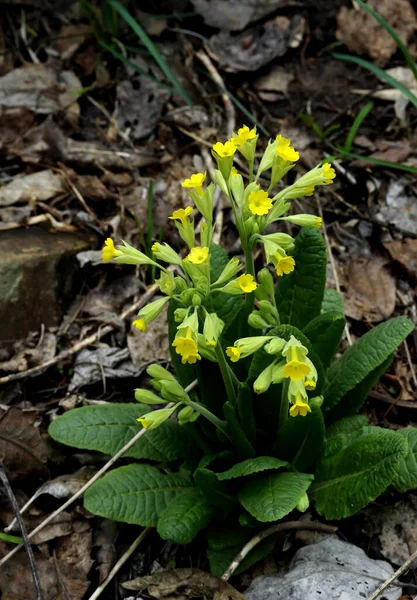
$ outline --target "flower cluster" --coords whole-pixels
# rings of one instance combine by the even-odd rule
[[[226,349],[226,353],[232,362],[236,362],[241,359],[251,355],[262,348],[272,359],[267,366],[259,375],[253,385],[254,393],[259,394],[266,392],[272,384],[282,383],[284,380],[288,380],[288,401],[292,405],[289,411],[291,416],[304,416],[311,411],[307,391],[314,391],[317,383],[317,371],[313,363],[308,357],[308,349],[292,335],[288,341],[279,337],[268,335],[238,339],[234,344]]]
[[[278,277],[287,276],[297,267],[291,254],[294,244],[293,237],[285,233],[268,232],[269,225],[282,220],[301,226],[320,228],[321,218],[307,214],[284,216],[290,207],[292,199],[313,194],[316,186],[331,184],[336,173],[328,163],[317,166],[287,187],[276,192],[277,185],[299,159],[299,154],[292,146],[290,140],[280,135],[270,141],[260,160],[255,174],[255,158],[258,136],[256,129],[243,126],[226,142],[216,142],[211,151],[217,166],[213,183],[206,184],[206,173],[195,173],[181,183],[191,201],[189,205],[174,211],[169,219],[173,221],[184,244],[180,254],[167,243],[155,242],[152,247],[152,257],[147,256],[125,242],[116,246],[111,238],[107,238],[103,251],[103,261],[140,265],[152,265],[160,269],[160,277],[157,281],[163,296],[142,308],[132,324],[140,331],[146,331],[148,326],[162,311],[169,301],[174,311],[176,333],[171,345],[184,364],[194,364],[204,358],[218,362],[221,368],[229,368],[223,354],[221,338],[225,324],[213,308],[222,295],[246,295],[246,312],[248,326],[264,331],[280,323],[274,297],[274,279],[268,267],[258,272],[256,282],[253,255],[259,243],[263,249],[268,264],[272,266]],[[289,380],[288,393],[291,415],[305,415],[310,410],[306,390],[314,390],[317,374],[313,365],[307,357],[307,350],[294,337],[288,342],[264,335],[240,339],[226,351],[230,359],[234,363],[262,347],[276,357],[255,382],[255,393],[263,393],[271,384]],[[215,227],[214,202],[216,186],[229,198],[246,261],[246,270],[238,258],[230,258],[220,274],[214,275],[211,267],[212,241]],[[232,165],[237,151],[248,163],[248,180]],[[261,184],[269,170],[269,187],[263,190]],[[198,218],[198,230],[195,225],[194,218]]]

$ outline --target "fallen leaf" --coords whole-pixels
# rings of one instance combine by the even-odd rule
[[[352,255],[347,272],[347,278],[345,298],[345,311],[348,316],[354,319],[375,322],[387,319],[393,312],[395,308],[396,288],[395,280],[386,268],[386,261],[378,257],[366,258]]]
[[[0,106],[0,149],[5,147],[12,142],[15,142],[18,137],[22,136],[33,126],[35,118],[33,112],[26,108],[4,108]]]
[[[254,87],[262,100],[274,102],[279,99],[282,95],[287,93],[289,84],[295,79],[294,74],[288,71],[288,69],[280,66],[274,66],[267,74],[257,78],[254,84]]]
[[[417,199],[414,193],[413,186],[408,186],[408,182],[406,178],[391,179],[388,185],[385,200],[385,204],[380,205],[379,210],[375,218],[385,224],[390,224],[394,225],[399,229],[405,232],[413,234],[417,234]]]
[[[33,203],[37,201],[46,201],[65,191],[66,189],[60,176],[55,173],[51,170],[44,170],[32,174],[20,176],[15,178],[9,183],[0,187],[0,206],[9,206],[21,202]]]
[[[405,268],[412,277],[417,277],[417,239],[407,238],[402,240],[387,242],[384,243],[384,247],[388,250],[393,259],[401,264],[401,266]]]
[[[289,3],[288,0],[249,0],[191,0],[196,12],[201,15],[207,25],[224,30],[231,31],[236,31],[241,30],[250,23],[260,19],[273,12],[277,9],[285,6]]]
[[[22,478],[29,475],[34,476],[39,475],[44,476],[48,476],[48,470],[45,464],[52,453],[52,449],[46,440],[42,438],[39,429],[33,425],[36,419],[36,411],[25,411],[15,408],[11,408],[5,411],[0,419],[0,459],[6,468],[11,481]]]
[[[56,352],[57,340],[56,335],[50,332],[46,332],[42,337],[34,348],[29,347],[25,347],[17,352],[10,360],[4,362],[0,362],[0,370],[8,372],[24,371],[31,367],[38,365],[51,359],[55,356]],[[20,342],[17,342],[14,346],[18,348],[23,344]],[[28,343],[29,337],[26,343]]]
[[[264,576],[255,578],[245,593],[245,597],[249,600],[278,600],[291,598],[291,600],[327,600],[333,599],[348,600],[362,600],[368,597],[379,585],[381,581],[385,581],[394,571],[391,565],[384,561],[370,559],[361,548],[335,538],[331,537],[316,544],[306,546],[297,551],[293,559],[288,573],[284,575]],[[383,593],[386,600],[398,600],[401,595],[401,587],[391,587]]]
[[[398,49],[396,42],[384,28],[379,24],[375,18],[363,9],[342,7],[337,18],[338,27],[336,37],[344,42],[350,51],[359,54],[367,54],[380,65],[385,65]],[[417,20],[411,4],[408,0],[369,0],[369,6],[378,12],[394,29],[399,36],[403,43],[407,43],[417,28]]]
[[[245,31],[238,35],[232,35],[224,30],[209,39],[209,48],[211,53],[224,70],[233,72],[240,71],[255,71],[271,61],[277,57],[284,55],[289,48],[297,47],[301,42],[304,34],[305,22],[302,17],[296,16],[290,19],[281,15],[272,20],[251,29]]]
[[[123,348],[111,347],[101,342],[95,350],[86,349],[82,350],[77,356],[74,367],[74,373],[68,388],[68,392],[73,392],[83,387],[109,378],[113,379],[126,378],[130,378],[137,375],[137,371],[134,366],[129,357],[129,352],[128,348]]]
[[[99,583],[102,583],[107,577],[116,560],[116,555],[115,542],[118,530],[118,525],[116,522],[106,519],[101,519],[100,526],[94,531],[94,546],[98,548],[96,555],[96,559],[98,564],[99,576]]]
[[[128,590],[141,591],[147,588],[150,595],[156,598],[166,598],[171,596],[176,593],[182,596],[212,598],[215,600],[245,600],[245,597],[229,584],[214,576],[201,570],[188,568],[174,569],[169,571],[159,572],[122,583],[122,587]]]
[[[62,60],[70,60],[84,43],[88,37],[92,35],[92,30],[90,25],[79,23],[75,24],[63,25],[59,31],[55,45],[56,50],[58,51]]]
[[[381,551],[382,555],[393,564],[398,565],[402,565],[417,549],[417,497],[411,494],[406,498],[395,503],[391,506],[366,509],[365,515],[372,528],[370,533],[378,535],[380,541]]]
[[[47,67],[43,64],[33,64],[13,70],[0,78],[0,105],[7,107],[20,107],[29,109],[35,113],[46,114],[56,112],[60,107],[56,76],[53,70]]]
[[[170,356],[168,334],[167,311],[167,305],[162,312],[154,322],[149,325],[146,332],[139,332],[136,328],[132,326],[127,338],[127,342],[130,354],[134,367],[138,371],[152,361],[170,361]]]

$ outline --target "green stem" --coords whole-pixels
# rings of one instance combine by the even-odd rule
[[[251,160],[249,164],[249,183],[250,185],[253,181],[253,176],[254,160]]]
[[[217,417],[207,409],[203,406],[191,400],[187,404],[203,416],[216,427],[225,435],[229,438],[228,430],[226,424]]]
[[[288,397],[289,379],[285,379],[283,383],[281,398],[279,417],[278,434],[278,439],[280,434],[288,419],[289,403]]]
[[[226,390],[228,399],[232,406],[235,406],[236,402],[236,395],[229,367],[222,349],[219,342],[216,346],[216,355],[219,365]]]
[[[233,381],[234,384],[237,388],[240,384],[240,382],[239,380],[235,374],[233,370],[230,366],[231,365],[227,365],[229,370],[229,372]]]
[[[255,269],[254,265],[253,252],[250,250],[245,250],[246,273],[255,276]],[[252,312],[254,304],[255,297],[255,293],[253,292],[246,295],[246,300],[245,305],[247,316]]]

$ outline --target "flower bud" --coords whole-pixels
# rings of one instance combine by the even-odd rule
[[[218,279],[214,282],[213,286],[221,285],[227,282],[231,279],[236,276],[239,271],[242,267],[240,261],[237,257],[233,257],[226,265],[220,275]]]
[[[317,396],[309,400],[309,404],[311,408],[319,408],[322,406],[324,398],[323,396]]]
[[[300,511],[300,512],[304,512],[308,509],[309,505],[309,499],[307,493],[304,493],[300,499],[296,507],[296,509]]]
[[[298,215],[294,215],[287,217],[281,217],[279,220],[287,221],[302,227],[311,227],[319,229],[322,224],[322,218],[315,215],[309,214],[300,214]]]
[[[253,385],[254,392],[257,394],[265,393],[269,388],[272,382],[273,362],[263,370],[255,381]]]
[[[230,188],[232,192],[235,202],[240,206],[242,205],[244,197],[244,184],[242,175],[233,167],[230,175],[229,182]]]
[[[171,380],[176,381],[173,375],[165,368],[158,364],[153,364],[146,368],[147,374],[152,378],[156,380]]]
[[[199,413],[194,410],[191,406],[186,406],[180,410],[178,414],[178,424],[183,425],[190,422],[194,422],[199,416]]]
[[[156,429],[170,417],[175,410],[176,410],[177,406],[167,409],[160,409],[149,413],[137,419],[138,422],[142,424],[145,429]]]
[[[123,245],[117,245],[117,256],[114,257],[114,261],[121,264],[144,265],[146,264],[151,265],[159,266],[158,264],[143,253],[139,251],[135,248],[128,244],[124,241],[122,241]]]
[[[135,399],[139,402],[145,404],[166,404],[167,401],[161,398],[149,390],[143,389],[137,388],[139,389],[135,389]]]
[[[260,313],[263,318],[271,325],[279,325],[279,315],[277,310],[275,306],[268,300],[262,300],[258,303],[259,305]]]
[[[159,259],[165,262],[181,266],[182,263],[181,258],[167,243],[163,243],[155,242],[152,246],[152,251],[155,256]]]
[[[174,293],[176,288],[175,278],[173,272],[166,273],[161,271],[161,276],[159,279],[155,280],[158,284],[162,292],[171,297]]]
[[[225,195],[228,195],[228,191],[226,182],[222,174],[219,170],[215,170],[215,175],[214,179],[217,184],[221,190]]]
[[[167,380],[161,380],[161,395],[167,400],[171,402],[188,402],[189,400],[188,395],[182,387],[177,381]]]
[[[264,350],[269,354],[277,354],[281,352],[286,343],[286,340],[281,338],[275,337],[264,346]]]
[[[255,311],[251,312],[248,318],[248,325],[253,328],[256,329],[264,329],[268,327],[268,323],[262,318],[259,312],[260,311]]]
[[[294,241],[293,237],[288,234],[278,232],[261,236],[262,240],[267,240],[272,242],[276,244],[280,247],[287,251],[294,249]]]
[[[257,276],[258,280],[265,290],[267,292],[268,296],[273,297],[275,292],[274,285],[274,281],[271,273],[268,268],[263,268],[258,272]]]
[[[181,324],[186,317],[187,317],[189,310],[190,309],[184,308],[179,308],[174,311],[174,317],[175,323],[180,324]]]

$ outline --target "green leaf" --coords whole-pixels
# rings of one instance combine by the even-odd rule
[[[328,312],[337,312],[343,314],[345,313],[343,299],[339,292],[335,289],[325,289],[322,303],[321,312],[322,314]]]
[[[226,487],[222,482],[218,480],[216,473],[206,468],[199,468],[195,471],[194,476],[195,482],[201,492],[206,498],[210,504],[227,512],[229,511],[236,502],[235,498],[231,496]]]
[[[338,348],[345,324],[345,320],[344,315],[338,312],[327,312],[316,317],[304,328],[303,332],[310,341],[315,351],[319,357],[325,370],[329,366]]]
[[[339,403],[346,394],[353,389],[388,359],[398,346],[414,329],[414,324],[405,317],[397,317],[387,322],[382,323],[368,332],[344,352],[341,358],[332,364],[327,372],[327,385],[324,391],[324,397],[323,410],[327,411]]]
[[[405,492],[411,489],[417,488],[417,429],[411,427],[407,427],[398,431],[397,434],[402,436],[408,441],[408,451],[405,457],[401,461],[398,471],[393,480],[392,485],[397,492]]]
[[[171,501],[188,489],[192,489],[192,485],[189,479],[182,473],[173,473],[163,474],[153,466],[141,464],[133,464],[113,470],[91,486],[84,495],[84,502],[85,508],[94,514],[117,521],[149,527],[153,527],[157,525],[159,517]]]
[[[242,458],[251,458],[255,455],[255,451],[244,432],[237,417],[235,408],[228,402],[226,402],[223,408],[225,419],[229,427],[231,440]]]
[[[219,480],[223,481],[246,476],[263,471],[284,468],[288,463],[273,457],[267,456],[259,456],[261,457],[251,458],[236,464],[231,468],[225,472],[216,474]]]
[[[289,417],[280,431],[276,445],[274,445],[274,452],[286,459],[299,471],[304,471],[309,470],[314,467],[321,455],[324,442],[324,422],[321,410],[317,407],[313,407],[312,412],[303,417]]]
[[[307,490],[313,479],[312,475],[300,473],[265,473],[247,482],[239,495],[240,502],[249,513],[261,522],[270,522],[278,520],[282,518],[292,511],[297,505],[300,499]]]
[[[151,407],[138,403],[133,404],[106,404],[72,409],[54,420],[49,427],[49,433],[54,440],[76,448],[99,451],[109,455],[113,455],[126,445],[138,432],[141,426],[137,423],[136,419],[151,411]],[[172,420],[168,420],[158,428],[149,431],[134,444],[123,456],[158,461],[174,461],[185,457],[189,450],[189,439],[185,430]]]
[[[236,532],[228,530],[222,531],[229,540],[229,544],[222,547],[214,548],[210,546],[210,539],[209,537],[208,557],[210,565],[210,572],[217,577],[221,577],[232,561],[251,537],[251,532],[239,530],[243,535],[240,543],[234,544],[233,542],[237,539]],[[276,540],[275,536],[271,536],[255,546],[246,556],[241,562],[238,567],[234,572],[235,576],[243,572],[270,554],[275,546]]]
[[[237,403],[238,413],[241,425],[249,441],[253,444],[256,439],[256,425],[253,408],[252,395],[252,389],[245,383],[240,383],[238,387],[238,394]]]
[[[375,369],[356,386],[346,394],[341,402],[325,414],[327,423],[333,422],[348,415],[352,415],[359,411],[366,400],[369,393],[390,365],[395,355],[391,354],[388,358]]]
[[[280,315],[281,323],[287,323],[302,329],[314,318],[320,313],[324,292],[326,276],[326,267],[327,263],[325,242],[320,232],[312,228],[303,228],[295,239],[294,257],[296,265],[293,272],[278,279],[276,293],[277,307]]]
[[[192,541],[201,530],[206,528],[214,517],[216,512],[214,508],[208,504],[207,500],[197,488],[191,488],[174,498],[159,516],[157,528],[157,532],[163,539],[175,544],[186,544]]]
[[[354,415],[349,417],[346,417],[336,422],[326,429],[325,435],[327,440],[340,434],[349,434],[359,430],[368,425],[368,420],[365,416],[361,415]]]
[[[331,439],[331,444],[334,450],[322,460],[316,472],[316,482],[312,490],[316,503],[316,510],[327,519],[339,519],[349,517],[378,497],[392,482],[398,470],[401,460],[407,455],[407,441],[395,432],[371,427],[360,430],[348,435],[340,434]]]

